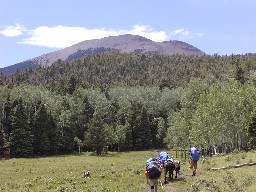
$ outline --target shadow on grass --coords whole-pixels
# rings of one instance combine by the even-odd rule
[[[35,159],[40,158],[53,158],[60,157],[75,156],[88,156],[103,157],[117,157],[123,152],[112,152],[104,153],[100,155],[96,155],[95,153],[91,152],[83,152],[79,153],[77,152],[73,152],[71,153],[63,154],[59,154],[44,156],[36,156],[30,157]]]
[[[90,156],[103,157],[118,157],[119,156],[121,152],[112,152],[104,153],[100,155],[96,155],[96,154],[92,152],[90,155]]]

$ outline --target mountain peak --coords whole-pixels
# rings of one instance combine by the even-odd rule
[[[86,40],[71,46],[54,52],[48,53],[14,65],[1,69],[0,68],[0,72],[7,73],[12,73],[18,69],[23,70],[29,67],[35,68],[39,66],[49,66],[58,60],[67,61],[78,59],[94,54],[107,52],[116,51],[127,53],[143,53],[148,54],[152,53],[170,55],[174,54],[195,55],[202,55],[206,54],[199,49],[182,41],[178,41],[174,40],[172,41],[156,42],[141,36],[129,34],[105,37],[100,39]]]

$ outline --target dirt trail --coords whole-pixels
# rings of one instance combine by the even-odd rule
[[[178,181],[185,180],[190,176],[182,173],[180,173],[178,177],[178,179],[172,181],[166,184],[165,183],[164,190],[166,192],[180,192],[184,191],[184,189],[178,188],[173,187],[172,184],[172,183]]]
[[[184,191],[184,189],[178,188],[173,187],[172,184],[173,182],[182,181],[180,180],[185,180],[190,176],[185,174],[181,173],[180,174],[178,177],[178,179],[173,179],[175,180],[170,181],[166,184],[164,184],[163,180],[162,183],[161,182],[159,186],[158,184],[158,191],[161,192],[180,192]],[[145,189],[146,191],[150,191],[150,187],[148,186],[146,186]]]

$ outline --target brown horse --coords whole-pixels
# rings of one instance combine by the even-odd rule
[[[172,180],[174,176],[174,170],[175,172],[175,179],[177,178],[177,174],[179,174],[180,168],[180,161],[172,159],[167,159],[167,162],[165,162],[164,167],[164,173],[165,183],[167,183],[167,173],[169,173],[169,180]]]

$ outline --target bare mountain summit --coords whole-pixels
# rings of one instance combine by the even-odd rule
[[[23,70],[30,67],[35,68],[39,66],[49,66],[58,60],[67,61],[78,59],[89,55],[113,51],[116,51],[128,53],[143,53],[148,54],[152,53],[170,55],[174,54],[195,55],[204,55],[205,53],[193,46],[181,41],[173,41],[155,42],[146,38],[136,35],[128,35],[113,36],[107,37],[101,39],[89,40],[84,41],[63,49],[53,52],[41,55],[41,56],[27,60],[17,64],[0,69],[0,72],[7,73],[11,73],[17,70]]]

